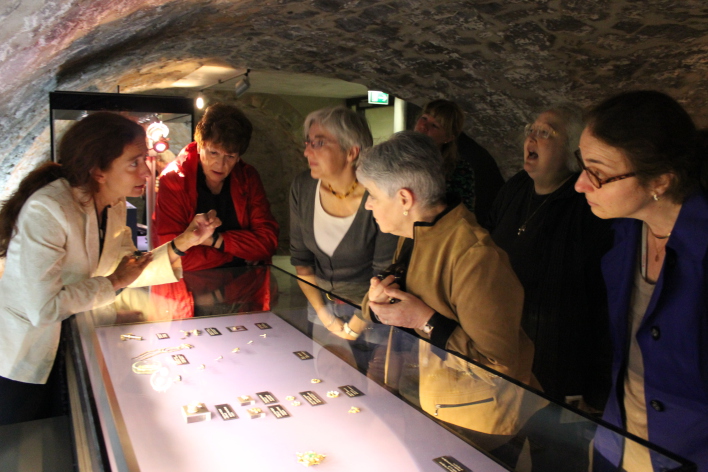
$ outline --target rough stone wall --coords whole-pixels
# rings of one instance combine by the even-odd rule
[[[47,93],[53,90],[102,91],[142,92],[161,88],[214,58],[237,67],[309,73],[363,83],[418,104],[440,96],[458,101],[467,113],[469,133],[493,152],[507,176],[519,168],[517,133],[533,112],[554,101],[571,100],[587,106],[619,90],[642,88],[662,89],[682,101],[701,126],[708,126],[708,4],[703,0],[481,0],[265,0],[62,0],[47,2],[37,0],[10,0],[0,7],[3,28],[0,34],[0,123],[0,189],[14,182],[46,152],[44,134],[48,126]]]

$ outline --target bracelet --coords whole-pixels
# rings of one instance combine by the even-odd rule
[[[351,329],[347,321],[343,326],[343,331],[348,335],[356,339],[360,336],[360,333],[356,333],[355,331]]]
[[[186,253],[178,249],[175,244],[174,239],[173,239],[170,244],[171,247],[177,256],[182,257],[186,255]]]
[[[219,237],[217,234],[216,236],[212,235],[213,241],[211,245],[212,248],[214,248],[219,238]]]

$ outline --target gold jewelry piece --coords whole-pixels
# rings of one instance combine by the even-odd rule
[[[653,194],[653,198],[655,201],[659,201],[660,199],[660,197],[655,193]]]
[[[206,368],[205,364],[199,364],[201,365],[197,368],[200,370],[204,370]]]
[[[220,356],[215,359],[217,361],[223,359],[223,356]]]
[[[348,412],[349,413],[356,414],[354,413],[359,413],[361,412],[360,408],[356,407],[351,407]]]
[[[323,381],[320,379],[313,379],[312,378],[311,383],[316,384],[320,383]]]
[[[301,404],[302,403],[298,401],[294,401],[290,404],[293,406],[300,406]]]
[[[251,344],[254,342],[252,340],[247,343],[247,344]]]
[[[152,361],[154,362],[149,363],[143,360],[135,362],[132,366],[132,371],[137,374],[144,375],[150,375],[159,370],[162,366],[161,362],[157,361]]]
[[[266,336],[268,335],[264,333],[264,334],[259,335],[264,338],[268,337]]]
[[[342,195],[337,193],[329,183],[327,184],[329,190],[333,195],[339,199],[344,199],[347,197],[357,188],[358,184],[358,180],[355,178],[354,182],[351,187],[346,193]]]
[[[310,451],[305,453],[296,453],[298,463],[300,463],[308,467],[313,465],[317,465],[321,463],[325,459],[326,455],[322,454],[318,454],[313,451]]]
[[[408,216],[409,213],[406,209],[403,213],[404,216]]]
[[[240,352],[240,348],[237,347],[235,348],[230,352],[235,353],[236,353]]]
[[[330,398],[337,398],[340,394],[338,391],[334,390],[332,391],[328,391],[326,395]]]
[[[295,397],[293,396],[287,396],[286,399],[288,401],[294,401],[295,399]]]
[[[124,334],[120,335],[120,337],[121,341],[132,340],[143,340],[143,337],[135,335],[134,335],[131,333],[127,334]]]
[[[134,360],[145,360],[160,354],[165,353],[179,351],[185,349],[191,349],[195,347],[190,344],[180,344],[179,346],[164,348],[156,349],[151,351],[147,351],[139,355],[132,358]]]

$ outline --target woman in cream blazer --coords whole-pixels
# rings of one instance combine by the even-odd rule
[[[125,196],[140,196],[150,172],[145,162],[147,151],[143,127],[117,114],[102,112],[90,115],[67,131],[59,147],[59,164],[48,163],[29,174],[0,211],[0,257],[5,257],[5,271],[0,281],[0,403],[4,407],[0,417],[0,425],[35,418],[34,410],[40,409],[48,393],[44,387],[55,363],[62,321],[73,314],[113,303],[117,290],[129,286],[151,285],[178,281],[181,276],[180,256],[188,249],[210,238],[219,221],[214,214],[197,215],[188,229],[172,241],[144,255],[137,255],[127,226]]]

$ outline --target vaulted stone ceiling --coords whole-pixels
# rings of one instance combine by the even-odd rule
[[[589,105],[622,89],[652,88],[665,91],[682,101],[701,126],[708,126],[708,3],[704,0],[508,0],[500,1],[400,0],[240,0],[232,1],[180,0],[3,0],[0,4],[0,138],[0,189],[8,185],[10,174],[34,165],[47,151],[48,102],[47,93],[54,90],[114,92],[119,84],[123,92],[141,92],[159,89],[214,59],[238,68],[307,73],[362,83],[419,104],[433,98],[445,97],[457,101],[467,112],[469,131],[501,161],[520,158],[516,134],[533,111],[562,98]]]

